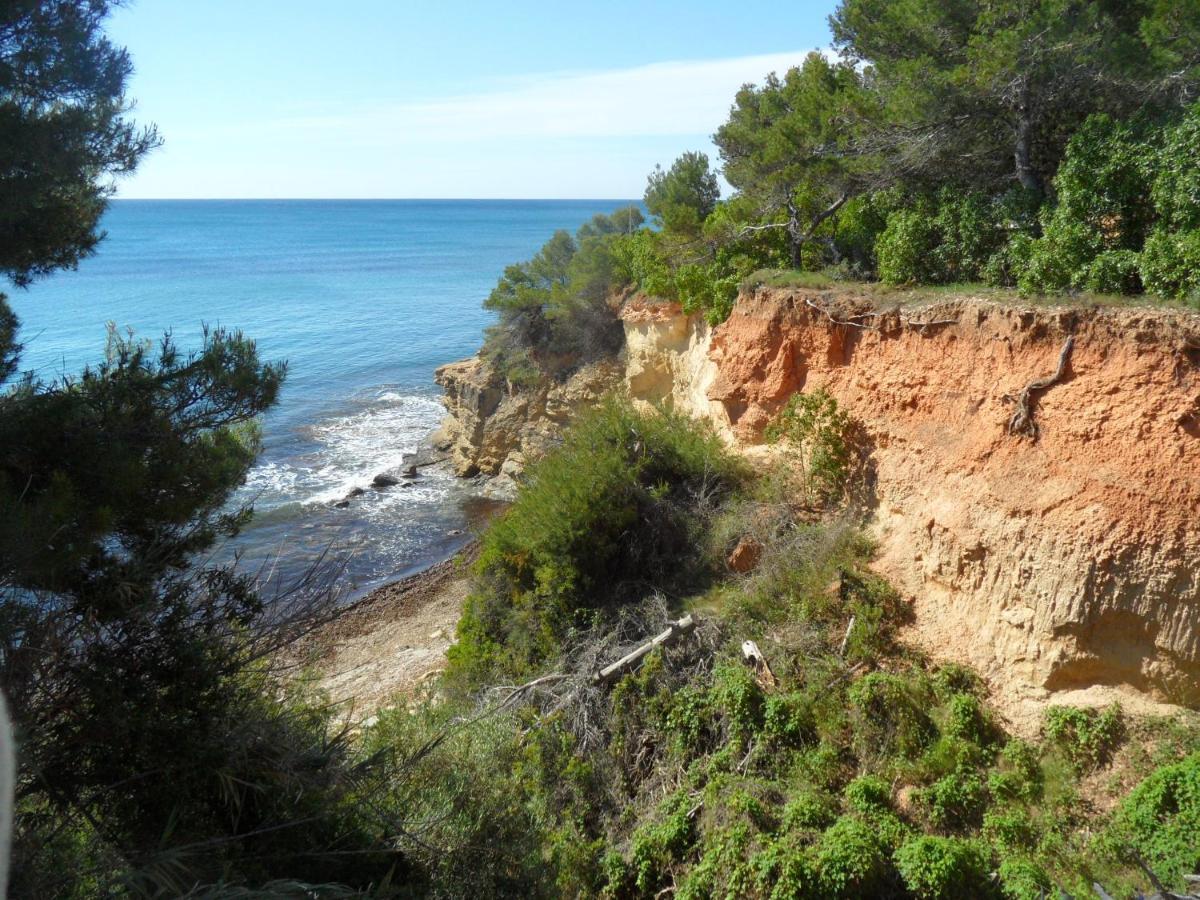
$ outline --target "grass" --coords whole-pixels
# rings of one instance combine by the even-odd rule
[[[1084,291],[1073,291],[1056,294],[1023,295],[1015,289],[998,287],[979,282],[932,285],[888,285],[884,283],[849,279],[827,272],[761,269],[748,276],[742,284],[747,288],[761,286],[784,289],[804,289],[836,292],[872,303],[877,309],[910,307],[965,298],[983,300],[1012,307],[1067,308],[1098,307],[1108,309],[1132,308],[1137,309],[1158,309],[1197,313],[1197,308],[1182,301],[1164,298],[1149,294],[1129,295],[1092,293]]]

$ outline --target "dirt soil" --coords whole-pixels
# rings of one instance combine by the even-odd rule
[[[412,576],[378,588],[348,608],[345,612],[309,637],[300,652],[303,659],[318,672],[316,687],[343,709],[350,722],[366,719],[399,696],[412,696],[446,666],[446,652],[454,639],[454,632],[468,589],[468,567],[475,551],[473,545],[455,557]]]

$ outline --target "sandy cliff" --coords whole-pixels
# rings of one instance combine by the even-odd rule
[[[730,320],[714,329],[670,306],[634,301],[625,308],[626,347],[620,369],[631,397],[672,406],[713,422],[733,443],[748,447],[760,443],[763,426],[794,391],[825,387],[862,423],[870,437],[875,471],[873,523],[881,543],[880,567],[913,602],[916,616],[910,637],[934,655],[972,663],[1012,698],[1036,701],[1053,692],[1099,685],[1122,686],[1175,702],[1200,703],[1200,316],[1140,309],[1021,308],[968,299],[876,314],[851,294],[760,289],[741,297]],[[589,396],[603,391],[613,374],[580,377],[567,402],[556,385],[519,402],[486,384],[469,362],[443,369],[460,471],[514,471]],[[1064,341],[1075,336],[1064,378],[1034,399],[1037,440],[1009,434],[1013,398],[1030,382],[1054,372]]]

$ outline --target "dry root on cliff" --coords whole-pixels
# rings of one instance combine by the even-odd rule
[[[1038,428],[1033,416],[1032,402],[1034,394],[1047,389],[1057,383],[1063,378],[1074,343],[1074,336],[1069,336],[1063,346],[1055,372],[1051,375],[1030,382],[1015,398],[1009,397],[1017,406],[1008,424],[1008,433],[1023,435],[1035,441],[1038,436]]]

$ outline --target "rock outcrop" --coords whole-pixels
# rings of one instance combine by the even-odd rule
[[[448,454],[458,476],[467,477],[479,475],[493,476],[492,490],[502,495],[511,491],[514,479],[529,461],[542,455],[559,440],[563,425],[579,410],[594,403],[621,383],[624,370],[619,361],[605,361],[586,366],[561,382],[551,381],[530,389],[514,390],[500,373],[479,356],[439,367],[434,380],[443,387],[448,415],[432,439],[435,449]]]
[[[626,348],[621,362],[524,395],[507,392],[470,360],[438,371],[451,413],[444,438],[461,473],[511,471],[549,444],[572,410],[600,395],[620,376],[634,401],[667,405],[712,422],[732,444],[749,449],[761,444],[763,428],[793,392],[826,388],[862,426],[870,439],[874,472],[872,526],[880,541],[879,567],[913,603],[915,618],[909,637],[936,658],[967,661],[1011,699],[1039,701],[1053,692],[1103,685],[1135,689],[1163,700],[1200,703],[1200,316],[1166,309],[1024,307],[968,298],[882,312],[852,293],[762,289],[742,294],[728,322],[714,328],[670,305],[633,301],[625,307]],[[1074,335],[1073,348],[1062,379],[1033,398],[1036,439],[1008,433],[1014,398],[1031,382],[1054,373],[1065,339]]]

